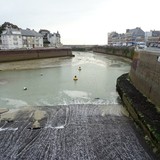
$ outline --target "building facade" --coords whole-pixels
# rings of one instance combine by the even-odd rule
[[[39,48],[43,47],[43,36],[39,33],[36,32],[36,31],[28,29],[24,30],[25,29],[19,29],[5,28],[7,29],[3,31],[1,35],[2,46],[0,47],[3,49],[11,49],[28,48]]]
[[[120,46],[124,44],[125,42],[125,34],[119,34],[116,32],[112,32],[108,34],[108,45],[113,46]]]
[[[145,33],[141,28],[137,27],[134,29],[126,29],[126,33],[119,34],[116,32],[112,32],[108,34],[108,45],[117,46],[119,46],[131,44],[136,44],[138,42],[144,42],[145,40]]]
[[[61,38],[61,37],[58,31],[56,32],[58,33],[52,33],[54,34],[50,33],[50,31],[43,29],[42,29],[38,32],[40,33],[44,36],[43,37],[44,46],[48,47],[52,47],[57,48],[62,47]]]
[[[160,44],[160,31],[152,30],[149,32],[145,32],[145,40],[147,45],[149,46],[151,44]]]
[[[125,37],[126,41],[126,43],[135,43],[136,44],[138,42],[145,42],[145,32],[139,27],[134,28],[136,29],[126,29]]]
[[[22,38],[21,31],[16,29],[11,29],[7,28],[9,29],[4,30],[1,35],[2,46],[0,47],[3,49],[9,49],[22,48]]]

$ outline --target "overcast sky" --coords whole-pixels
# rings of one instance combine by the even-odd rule
[[[5,22],[10,22],[17,25],[21,28],[25,29],[26,28],[35,29],[37,32],[41,29],[49,29],[52,33],[59,31],[61,35],[61,42],[64,44],[107,44],[107,36],[108,32],[115,31],[119,33],[124,33],[128,27],[129,30],[136,27],[141,27],[145,31],[155,30],[160,30],[160,0],[0,0],[1,7],[0,12],[0,24],[3,24]]]

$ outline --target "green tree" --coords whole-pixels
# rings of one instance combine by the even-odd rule
[[[19,27],[18,26],[13,24],[9,22],[7,22],[3,23],[0,27],[0,36],[1,34],[4,30],[5,30],[7,26],[10,27],[11,27],[15,29],[19,29]]]

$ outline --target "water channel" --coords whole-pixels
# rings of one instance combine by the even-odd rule
[[[120,57],[116,57],[98,53],[86,52],[72,52],[76,56],[72,58],[64,57],[60,58],[36,60],[17,62],[13,62],[0,64],[0,109],[7,108],[9,112],[1,114],[0,129],[0,159],[7,160],[56,160],[119,160],[151,160],[155,159],[151,152],[148,148],[143,138],[139,134],[130,118],[124,116],[123,107],[119,102],[118,95],[116,91],[116,81],[117,77],[130,70],[130,61]],[[77,81],[72,80],[75,75],[78,77]],[[28,90],[23,90],[25,86]],[[77,69],[81,66],[81,70]]]
[[[61,104],[87,104],[85,103],[94,104],[117,104],[117,98],[118,96],[115,89],[117,77],[124,73],[129,72],[130,66],[130,62],[122,58],[97,53],[87,52],[72,52],[76,56],[73,58],[59,58],[51,59],[26,61],[22,62],[17,62],[9,63],[9,68],[6,63],[6,68],[12,69],[8,71],[0,71],[0,107],[4,107],[13,108],[27,106],[43,106],[47,105],[51,106]],[[78,77],[78,81],[73,81],[73,77],[76,75]],[[80,72],[78,69],[79,65],[82,69]],[[27,86],[27,91],[22,89]],[[5,66],[1,65],[0,69]],[[17,70],[13,70],[13,68],[16,69],[17,66]],[[18,70],[23,69],[25,70]]]

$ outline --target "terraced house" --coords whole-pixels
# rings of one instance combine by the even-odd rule
[[[33,30],[28,29],[24,30],[25,29],[21,29],[5,28],[7,29],[3,31],[1,35],[2,44],[1,48],[4,49],[12,49],[25,48],[29,49],[34,48],[39,48],[43,47],[43,35]]]

